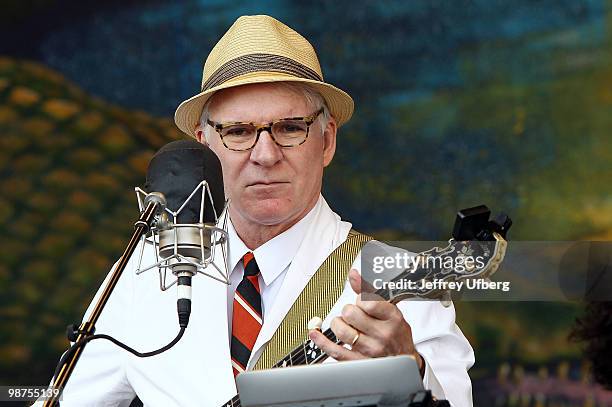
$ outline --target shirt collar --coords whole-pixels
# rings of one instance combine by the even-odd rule
[[[308,227],[319,211],[323,197],[319,196],[317,203],[303,218],[290,228],[282,233],[276,236],[253,251],[258,266],[265,284],[269,286],[291,262],[295,256],[306,234]],[[228,264],[231,275],[238,263],[245,254],[250,251],[236,232],[230,218],[228,224],[228,235],[229,243]]]

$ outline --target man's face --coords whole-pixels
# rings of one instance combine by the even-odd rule
[[[336,124],[332,118],[322,133],[320,117],[310,126],[308,139],[300,146],[285,148],[278,146],[267,131],[262,131],[256,145],[249,151],[231,151],[223,145],[218,133],[209,125],[209,146],[218,156],[222,165],[226,196],[231,199],[230,214],[232,221],[254,228],[274,225],[290,227],[308,213],[315,204],[321,191],[323,168],[331,162],[335,151]],[[310,116],[319,108],[308,104],[303,96],[283,87],[273,84],[254,84],[223,90],[216,94],[209,107],[210,120],[219,123],[240,121],[239,122],[267,123],[281,118]],[[206,142],[199,127],[196,131],[199,141]]]

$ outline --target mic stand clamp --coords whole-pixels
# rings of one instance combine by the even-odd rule
[[[80,334],[84,335],[88,333],[80,329],[82,322],[77,324],[78,323],[68,325],[66,329],[66,335],[67,339],[71,342],[75,342],[77,341]],[[91,333],[92,335],[95,331],[95,327],[94,329]]]
[[[155,220],[156,215],[160,213],[165,207],[166,202],[162,193],[150,193],[145,201],[146,206],[139,218],[135,223],[135,230],[124,252],[120,258],[90,315],[88,321],[82,322],[78,330],[74,330],[74,325],[69,326],[68,330],[69,339],[74,339],[74,343],[81,343],[65,359],[58,367],[51,390],[59,390],[57,393],[53,391],[50,392],[51,396],[43,403],[44,407],[54,407],[59,405],[58,401],[64,388],[74,369],[87,343],[85,339],[93,335],[95,331],[95,325],[99,318],[102,312],[129,260],[136,248],[141,238],[149,231]]]

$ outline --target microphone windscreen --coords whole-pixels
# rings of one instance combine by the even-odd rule
[[[180,208],[199,183],[206,179],[210,189],[213,202],[211,203],[208,194],[205,194],[204,215],[204,223],[215,223],[215,214],[212,209],[214,205],[216,215],[220,215],[225,203],[222,170],[220,162],[216,154],[207,147],[194,140],[181,140],[171,142],[162,147],[153,157],[149,164],[146,177],[145,192],[161,192],[166,196],[168,210],[176,211]],[[186,205],[177,218],[177,223],[198,223],[199,217],[202,193],[198,191]]]

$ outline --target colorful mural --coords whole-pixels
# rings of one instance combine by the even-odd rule
[[[450,234],[455,210],[483,203],[511,214],[515,222],[509,238],[519,240],[612,239],[612,6],[611,0],[461,1],[302,2],[286,0],[224,2],[207,0],[106,2],[95,6],[52,0],[28,4],[9,0],[0,17],[0,330],[0,384],[46,384],[61,351],[65,348],[64,325],[78,320],[99,283],[129,237],[136,212],[133,187],[143,184],[145,168],[152,153],[166,142],[182,137],[170,118],[177,104],[198,89],[203,58],[234,19],[241,14],[265,13],[277,17],[307,36],[317,48],[327,80],[347,90],[356,99],[356,116],[340,131],[337,154],[325,177],[325,194],[334,209],[360,229],[384,239],[446,239]],[[609,396],[592,384],[578,346],[566,338],[582,304],[535,302],[505,303],[458,302],[458,322],[476,350],[477,362],[472,371],[476,405],[550,405],[563,399],[566,405],[612,405]],[[569,398],[554,390],[572,383],[580,397]]]

